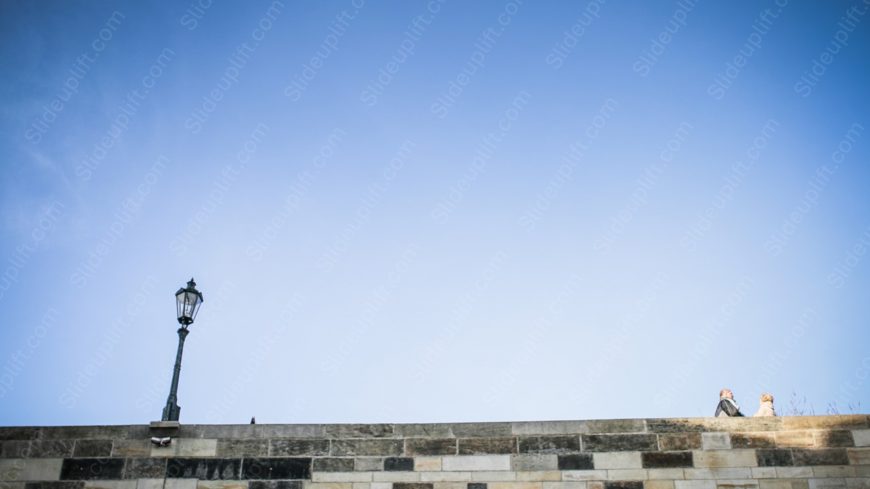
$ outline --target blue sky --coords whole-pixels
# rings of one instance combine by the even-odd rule
[[[182,423],[273,423],[418,422],[704,416],[712,414],[720,387],[730,386],[746,412],[754,413],[760,393],[772,392],[780,412],[790,412],[793,392],[802,411],[866,412],[870,405],[867,248],[870,244],[869,145],[870,27],[869,2],[575,2],[481,1],[374,2],[370,0],[222,3],[198,0],[189,3],[95,2],[3,3],[0,151],[0,425],[145,423],[159,418],[168,392],[177,339],[173,293],[193,275],[206,298],[186,343],[179,393]]]

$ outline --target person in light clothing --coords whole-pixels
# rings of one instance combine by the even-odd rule
[[[763,393],[760,398],[760,406],[758,410],[753,416],[756,417],[777,416],[773,404],[774,398],[771,394],[767,393]]]

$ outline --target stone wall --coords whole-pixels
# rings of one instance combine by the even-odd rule
[[[77,427],[0,427],[0,489],[825,489],[829,488],[870,489],[870,416],[837,416],[724,419],[713,418],[604,420],[500,423],[331,425],[184,425],[169,428],[144,425]],[[172,436],[168,447],[153,446],[151,436]]]

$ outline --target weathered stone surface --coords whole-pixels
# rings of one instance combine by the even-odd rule
[[[510,454],[517,453],[517,442],[516,438],[510,437],[501,437],[499,438],[466,438],[458,439],[458,454],[463,455],[492,454]]]
[[[720,467],[718,468],[683,468],[684,474],[686,480],[695,479],[751,479],[751,468],[741,467]]]
[[[320,456],[329,454],[330,447],[330,443],[328,439],[302,438],[294,439],[270,439],[268,452],[270,456],[298,456],[302,455],[309,456]]]
[[[434,456],[424,456],[420,457],[414,457],[414,471],[442,471],[442,461],[440,457]]]
[[[813,476],[817,478],[838,478],[853,477],[855,473],[854,467],[848,466],[839,466],[831,465],[829,466],[818,466],[812,467]]]
[[[122,479],[124,464],[124,459],[112,458],[71,458],[63,460],[60,476],[60,480],[111,480]]]
[[[311,479],[311,458],[245,458],[242,470],[242,479]]]
[[[406,440],[405,449],[407,455],[453,455],[457,454],[457,440],[453,438],[436,438],[432,439],[424,438],[410,438]]]
[[[459,423],[455,424],[451,424],[451,431],[455,437],[460,438],[493,437],[504,437],[512,435],[512,427],[511,423]]]
[[[342,440],[333,440],[331,446],[331,454],[338,456],[397,456],[402,455],[404,448],[403,440],[385,439],[346,439]]]
[[[383,470],[388,471],[414,471],[414,458],[406,457],[389,457],[383,460]]]
[[[605,489],[643,489],[643,482],[635,480],[630,481],[622,480],[615,480],[613,481],[606,481],[604,485]]]
[[[560,482],[544,482],[543,489],[588,489],[587,482],[585,481],[564,481]],[[600,488],[603,489],[603,482]]]
[[[261,439],[218,439],[216,446],[216,456],[221,457],[246,457],[269,456],[269,440]]]
[[[637,481],[642,481],[647,479],[647,471],[644,469],[615,469],[607,471],[607,480],[612,481],[630,481],[628,480]]]
[[[542,489],[543,485],[542,482],[523,482],[508,481],[504,482],[495,482],[488,484],[490,489]]]
[[[416,423],[418,424],[400,424],[394,425],[394,432],[397,436],[409,438],[449,438],[454,436],[450,424]]]
[[[512,469],[516,471],[539,471],[554,470],[558,468],[558,456],[554,454],[520,454],[512,456]]]
[[[593,458],[591,454],[587,454],[570,454],[558,455],[558,470],[590,470],[594,469]]]
[[[579,452],[580,450],[580,440],[579,436],[563,435],[553,435],[551,436],[532,436],[519,438],[519,453],[549,453],[553,454]]]
[[[587,425],[587,421],[544,421],[540,422],[520,422],[512,423],[512,429],[511,431],[513,435],[554,435],[573,434],[588,433],[589,429]]]
[[[420,473],[414,472],[374,472],[372,475],[372,483],[381,482],[418,482],[421,480]]]
[[[777,432],[775,435],[776,446],[782,448],[811,448],[815,446],[815,438],[813,432],[809,431],[792,431],[788,432]]]
[[[41,429],[41,439],[46,440],[101,439],[121,439],[140,438],[147,439],[149,435],[148,427],[144,425],[123,425],[121,426],[79,426],[47,427]]]
[[[642,468],[642,464],[640,452],[612,452],[610,453],[594,453],[593,457],[595,468],[600,469],[638,469]]]
[[[286,424],[244,424],[240,425],[181,425],[179,437],[183,438],[226,439],[251,439],[258,438],[262,439],[279,438],[324,438],[324,425]]]
[[[792,450],[795,466],[826,465],[846,465],[850,463],[845,449],[833,448],[835,449],[796,449]]]
[[[82,489],[86,486],[84,481],[42,481],[40,482],[27,482],[24,486],[25,489]]]
[[[587,433],[639,433],[647,431],[646,422],[644,419],[615,419],[611,420],[592,420],[586,421]]]
[[[349,472],[354,470],[354,458],[332,458],[328,457],[322,458],[318,457],[313,459],[313,471],[318,472]]]
[[[39,428],[25,427],[0,427],[0,441],[13,440],[31,440],[39,437]]]
[[[239,479],[242,462],[240,458],[172,458],[168,460],[166,471],[166,477],[171,478],[193,478],[203,480],[216,480]]]
[[[607,479],[607,470],[584,470],[582,471],[562,471],[562,481],[601,481]]]
[[[822,479],[814,478],[809,480],[809,489],[846,489],[846,484],[845,479],[841,478]]]
[[[30,450],[29,457],[34,458],[49,458],[68,457],[72,455],[74,444],[74,440],[33,440],[30,445]]]
[[[112,448],[112,457],[145,457],[150,456],[152,445],[148,439],[143,439],[141,440],[114,440]]]
[[[641,453],[642,461],[643,468],[680,468],[693,466],[693,459],[692,452],[686,451],[678,452],[645,452]]]
[[[470,474],[472,479],[471,480],[475,482],[507,482],[516,480],[515,472],[507,471],[472,471]]]
[[[465,482],[472,481],[471,472],[464,471],[466,472],[423,472],[415,474],[419,476],[419,481],[424,482]],[[387,474],[408,474],[408,472],[391,472]]]
[[[865,429],[861,430],[854,430],[852,431],[854,443],[855,447],[861,447],[870,446],[870,429]]]
[[[12,440],[8,441],[0,441],[0,458],[24,458],[29,457],[30,449],[30,442],[22,440]]]
[[[209,480],[205,481],[197,481],[196,489],[249,489],[248,481],[234,480]]]
[[[467,489],[488,489],[486,483],[468,483],[467,485]]]
[[[91,440],[76,440],[75,442],[73,454],[74,457],[106,457],[111,456],[113,443],[112,440],[106,440],[95,439]]]
[[[324,426],[324,432],[327,437],[334,438],[381,438],[394,436],[394,426],[391,424],[349,424],[345,425],[328,425]]]
[[[859,429],[868,427],[868,416],[864,415],[838,415],[834,416],[790,416],[781,418],[783,430],[809,429]]]
[[[716,484],[714,480],[674,480],[675,489],[717,489]]]
[[[148,479],[165,477],[167,472],[167,459],[163,458],[131,458],[126,460],[124,471],[123,475],[125,479],[137,479],[144,478]]]
[[[552,471],[531,471],[515,473],[516,481],[523,482],[534,482],[557,481],[561,481],[561,476],[562,472],[558,470]]]
[[[771,448],[775,447],[775,438],[773,433],[757,432],[759,433],[732,433],[730,437],[732,448],[738,449],[759,448]]]
[[[794,465],[794,462],[791,450],[785,449],[758,449],[756,452],[757,465],[763,467],[786,466],[790,466]]]
[[[58,480],[60,475],[63,459],[0,459],[0,480],[9,481],[45,481]]]
[[[84,482],[85,489],[136,489],[137,481],[133,480],[89,480]]]
[[[693,457],[695,467],[702,468],[752,467],[757,466],[755,451],[743,449],[739,450],[734,449],[726,451],[695,451]]]
[[[647,469],[647,475],[649,480],[677,480],[684,479],[685,475],[683,469],[679,468],[654,468],[652,469]]]
[[[356,458],[354,461],[354,471],[380,471],[384,470],[384,459],[379,457],[367,457],[363,458]]]
[[[199,439],[179,438],[174,440],[167,446],[161,446],[153,445],[151,449],[151,457],[212,457],[216,455],[217,451],[217,439]]]
[[[658,444],[656,436],[651,434],[618,434],[614,435],[581,435],[584,451],[597,452],[624,451],[653,451],[658,449]]]
[[[702,446],[702,442],[701,433],[697,432],[690,433],[670,433],[658,435],[659,449],[664,451],[681,450],[687,450],[700,449]]]
[[[824,430],[815,432],[815,446],[821,448],[851,447],[855,446],[852,434],[852,432],[848,430]]]
[[[393,484],[393,489],[433,489],[433,483],[406,483],[398,482]]]
[[[304,485],[303,481],[295,480],[254,480],[249,482],[249,489],[303,489]]]
[[[649,480],[644,482],[644,489],[674,489],[674,484],[673,480]]]
[[[442,459],[442,466],[444,471],[498,471],[502,470],[506,471],[510,470],[511,462],[511,457],[508,455],[471,455],[467,456],[444,456]]]
[[[851,448],[846,450],[851,464],[856,465],[870,465],[870,448]]]
[[[374,472],[323,472],[312,474],[312,482],[325,483],[329,482],[338,483],[368,483],[372,481]]]
[[[870,477],[857,477],[855,478],[846,478],[847,489],[870,489]]]
[[[705,450],[722,450],[731,448],[731,443],[729,433],[711,432],[706,432],[701,434],[702,438],[702,448]]]

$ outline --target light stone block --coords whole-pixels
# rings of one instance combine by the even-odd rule
[[[569,471],[562,471],[562,481],[602,481],[607,479],[607,474],[606,470],[573,470]],[[587,488],[591,489],[591,485]]]
[[[846,480],[843,478],[829,478],[825,479],[813,478],[809,480],[809,489],[846,489]]]
[[[648,480],[644,482],[644,489],[675,489],[674,480]]]
[[[778,480],[763,480],[759,481],[759,489],[793,489],[791,480],[780,479]]]
[[[197,483],[197,479],[188,479],[170,478],[166,478],[163,487],[165,489],[196,489]]]
[[[675,489],[717,489],[716,484],[714,480],[677,480],[679,481],[674,481]]]
[[[853,430],[852,433],[855,447],[863,447],[870,446],[870,429],[863,429],[859,430]]]
[[[558,456],[554,454],[521,454],[512,456],[512,464],[513,470],[520,471],[537,471],[558,470]]]
[[[777,447],[798,448],[811,448],[815,446],[815,438],[812,431],[787,431],[783,432],[777,432],[775,435],[775,442]]]
[[[848,448],[847,451],[850,463],[854,465],[870,465],[870,448]]]
[[[870,489],[870,477],[858,477],[854,478],[847,478],[846,481],[847,489]]]
[[[854,468],[849,466],[812,466],[813,477],[818,478],[839,478],[854,477],[855,473]]]
[[[420,482],[455,482],[470,481],[472,480],[470,472],[460,472],[456,471],[452,472],[446,471],[442,472],[439,471],[435,472],[419,472]]]
[[[737,449],[739,450],[717,451],[693,451],[694,466],[700,468],[744,467],[756,467],[757,465],[755,450],[751,449]]]
[[[712,432],[708,433],[706,432],[701,434],[702,440],[702,446],[704,450],[720,450],[731,449],[730,433],[718,432]]]
[[[543,482],[543,489],[588,489],[586,481],[575,481],[571,482]]]
[[[25,483],[23,482],[10,482],[0,481],[0,489],[25,489]]]
[[[507,471],[511,469],[511,455],[473,455],[471,456],[446,456],[442,457],[442,470],[447,471]]]
[[[372,482],[370,485],[370,489],[392,489],[392,483],[388,482]]]
[[[173,439],[170,445],[164,447],[158,446],[152,446],[150,454],[151,457],[212,457],[216,456],[217,448],[217,439],[205,439],[180,438]]]
[[[305,489],[354,489],[354,483],[344,482],[310,482],[305,485]],[[368,484],[366,483],[358,483],[361,484]]]
[[[370,489],[371,483],[363,482],[365,483],[352,483],[352,489]]]
[[[593,453],[593,460],[595,469],[638,469],[642,468],[641,452],[605,452],[603,453]]]
[[[616,480],[647,480],[647,471],[644,469],[611,469],[606,471],[607,473],[607,480],[613,481]]]
[[[442,471],[442,464],[441,457],[421,456],[414,458],[414,470],[422,472],[425,471]]]
[[[811,467],[775,467],[777,478],[808,478],[812,477],[812,471]]]
[[[647,469],[648,477],[651,480],[671,480],[686,479],[682,468],[655,468],[653,469]]]
[[[543,482],[494,482],[487,484],[487,489],[543,489]]]
[[[139,479],[135,482],[137,482],[136,489],[162,489],[163,485],[164,479],[160,479]]]
[[[243,481],[233,480],[199,480],[197,484],[197,489],[248,489],[248,481],[242,480]]]
[[[529,481],[531,482],[538,481],[542,482],[547,481],[561,481],[561,472],[557,470],[551,471],[531,471],[517,472],[515,473],[517,481]]]
[[[522,422],[512,423],[512,435],[546,435],[575,434],[588,433],[587,421],[547,421],[545,422]]]
[[[733,468],[717,468],[695,469],[685,468],[684,472],[686,479],[751,479],[751,469],[744,467],[735,467]]]
[[[9,481],[55,481],[59,480],[62,463],[62,459],[4,459],[0,460],[0,480]]]
[[[587,488],[590,489],[605,489],[605,485],[604,481],[588,481],[587,484]]]
[[[511,471],[499,471],[495,472],[472,472],[471,474],[473,482],[504,482],[516,480],[516,473]]]
[[[368,457],[364,458],[358,458],[354,459],[354,470],[363,472],[368,471],[379,471],[383,470],[384,466],[384,462],[383,458],[375,458]]]
[[[372,482],[385,482],[389,483],[398,482],[420,482],[420,473],[416,472],[396,471],[390,471],[388,472],[375,472],[372,476]]]
[[[757,479],[777,478],[776,472],[774,467],[756,467],[751,469],[752,478]]]
[[[435,482],[432,489],[467,489],[467,484],[469,483],[463,482]]]
[[[312,482],[372,482],[372,472],[314,472],[312,475]]]
[[[137,484],[137,480],[87,480],[84,485],[85,489],[136,489]]]

